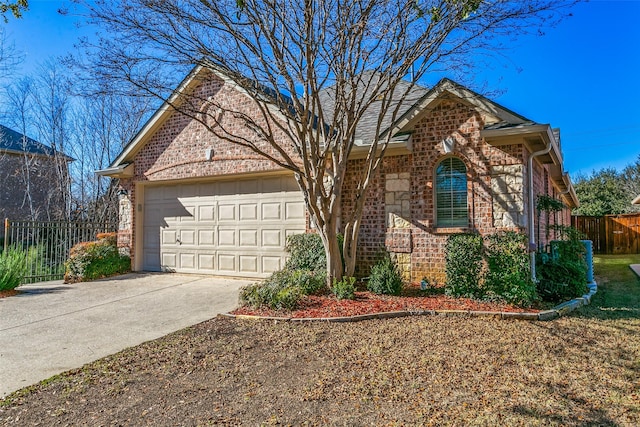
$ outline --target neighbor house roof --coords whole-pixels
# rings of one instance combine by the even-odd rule
[[[36,155],[52,156],[55,152],[52,148],[34,140],[5,126],[0,125],[0,151],[6,152],[35,154]]]

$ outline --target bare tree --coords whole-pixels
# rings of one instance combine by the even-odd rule
[[[499,41],[526,31],[535,31],[561,16],[568,3],[548,0],[517,1],[493,0],[173,0],[162,1],[132,0],[85,2],[91,21],[101,26],[106,35],[94,46],[95,61],[92,65],[98,79],[127,81],[133,90],[162,99],[180,113],[196,119],[214,136],[243,146],[293,173],[303,194],[309,214],[322,239],[327,256],[328,280],[353,275],[358,236],[366,194],[387,147],[398,129],[390,127],[415,101],[416,85],[428,72],[435,70],[470,71],[480,52],[490,53],[500,47]],[[251,97],[254,113],[188,92],[171,97],[177,73],[197,64],[203,65],[223,75]],[[356,145],[367,146],[367,154],[356,176],[355,202],[348,212],[342,211],[343,189],[348,160]],[[225,127],[225,118],[230,116],[243,122],[245,130],[240,132]],[[341,262],[337,236],[339,229],[344,231],[344,270]],[[366,126],[367,141],[355,141]]]
[[[109,179],[95,174],[96,170],[105,169],[124,147],[135,135],[150,110],[149,100],[142,98],[122,97],[105,90],[92,90],[79,95],[71,118],[73,147],[72,155],[77,159],[73,167],[72,182],[76,216],[99,222],[117,222],[118,216],[117,182],[113,182]]]
[[[23,204],[28,206],[31,220],[38,219],[37,207],[34,201],[32,186],[31,172],[35,162],[35,158],[29,151],[27,136],[30,119],[30,103],[32,95],[31,88],[31,80],[28,78],[23,78],[8,88],[6,96],[8,107],[11,111],[9,123],[22,134],[22,151],[23,163],[20,172],[25,191],[24,192]]]
[[[69,150],[69,118],[70,102],[69,81],[62,67],[57,61],[50,59],[41,64],[33,81],[33,94],[34,100],[33,125],[37,132],[39,141],[52,148],[56,166],[56,175],[55,182],[57,187],[55,192],[52,196],[61,209],[54,216],[58,219],[69,219],[71,212],[71,178],[68,165],[70,160],[65,153]]]

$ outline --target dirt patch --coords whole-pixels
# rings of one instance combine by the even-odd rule
[[[252,321],[217,318],[92,363],[9,397],[0,408],[0,425],[390,425],[638,425],[640,421],[640,365],[640,319],[599,320],[571,317],[548,323],[437,316],[345,323],[295,323],[274,321]]]

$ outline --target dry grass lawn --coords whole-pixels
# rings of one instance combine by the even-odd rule
[[[640,426],[640,282],[626,266],[630,263],[640,263],[640,256],[597,257],[599,291],[592,304],[569,316],[552,322],[505,321],[486,318],[419,317],[341,324],[238,321],[219,318],[130,349],[16,393],[0,403],[0,425],[380,425],[589,425]]]

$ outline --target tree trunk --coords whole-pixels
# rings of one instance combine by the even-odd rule
[[[337,232],[334,227],[326,230],[326,242],[324,237],[323,240],[327,262],[327,283],[331,288],[334,280],[342,280],[344,274],[343,263],[340,254],[341,253],[337,237]]]

